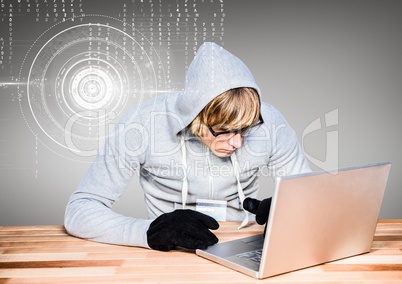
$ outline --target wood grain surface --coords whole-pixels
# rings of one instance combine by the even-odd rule
[[[280,283],[402,283],[402,220],[379,220],[370,253],[364,254],[261,280],[257,280],[195,255],[194,251],[188,250],[178,250],[167,252],[162,252],[141,248],[104,244],[76,238],[68,235],[62,226],[0,226],[0,283],[140,283],[263,283],[267,282]],[[221,242],[236,238],[254,235],[262,232],[263,227],[255,224],[241,230],[237,230],[239,223],[235,222],[223,222],[216,233]]]

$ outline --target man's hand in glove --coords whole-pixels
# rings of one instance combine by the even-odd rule
[[[262,201],[247,197],[243,202],[243,208],[248,211],[256,215],[256,222],[261,225],[263,225],[267,222],[269,214],[271,203],[272,198],[263,199]]]
[[[209,229],[219,229],[219,224],[214,218],[199,212],[191,210],[183,210],[179,209],[172,212],[163,214],[158,217],[151,223],[147,233],[147,240],[149,247],[156,250],[167,251],[174,249],[178,246],[190,249],[204,249],[218,242],[218,238]]]

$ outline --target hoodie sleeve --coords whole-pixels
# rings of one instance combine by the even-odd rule
[[[144,138],[141,137],[141,127],[137,124],[131,124],[131,128],[125,124],[119,124],[120,129],[116,129],[115,133],[108,138],[106,142],[103,150],[97,157],[84,178],[70,198],[65,211],[64,225],[68,233],[74,236],[100,242],[122,245],[148,247],[146,233],[152,220],[139,219],[125,216],[115,212],[111,209],[114,202],[120,198],[132,177],[134,171],[139,170],[139,166],[143,160],[145,155],[144,146]]]
[[[268,167],[273,176],[284,176],[309,172],[311,171],[310,167],[305,157],[294,130],[288,123],[281,113],[276,109],[273,106],[263,103],[262,110],[263,119],[269,128],[270,138],[270,154],[268,163]]]

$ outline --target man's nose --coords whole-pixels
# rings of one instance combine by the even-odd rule
[[[229,140],[229,144],[235,148],[237,149],[238,148],[242,147],[243,137],[238,133]]]

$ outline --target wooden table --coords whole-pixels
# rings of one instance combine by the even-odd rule
[[[14,226],[0,227],[0,283],[105,283],[109,282],[118,283],[207,283],[249,283],[266,282],[289,283],[301,282],[310,283],[315,282],[348,283],[352,282],[371,283],[377,281],[383,283],[402,283],[402,220],[379,220],[370,253],[341,260],[261,280],[257,280],[202,258],[189,251],[179,251],[161,252],[141,248],[102,244],[68,236],[62,226]],[[261,232],[263,228],[255,224],[238,232],[236,222],[221,223],[220,229],[216,233],[221,241],[227,241],[232,239],[256,234]]]

